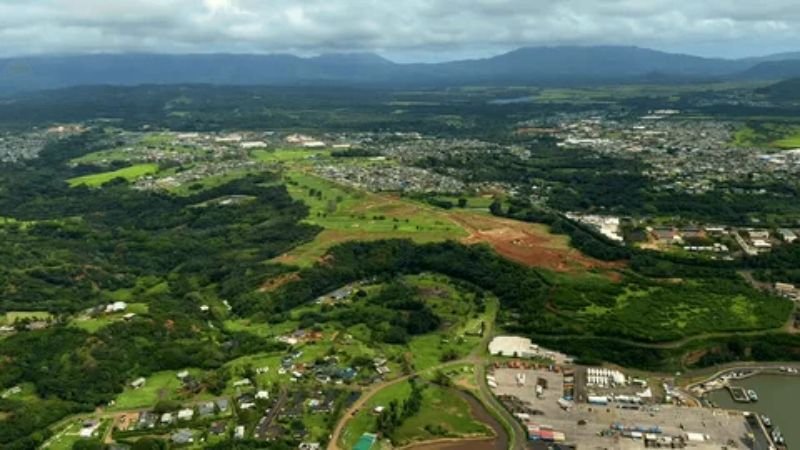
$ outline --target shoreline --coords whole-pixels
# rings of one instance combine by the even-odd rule
[[[733,366],[716,372],[709,377],[696,381],[684,386],[682,389],[701,403],[709,393],[724,389],[728,387],[732,381],[745,380],[760,375],[779,376],[792,378],[796,377],[800,378],[800,369],[794,365],[777,365],[755,366]]]

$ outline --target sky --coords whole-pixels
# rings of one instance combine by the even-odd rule
[[[59,54],[146,52],[169,53],[291,53],[307,55],[335,52],[375,52],[399,62],[436,61],[489,56],[523,46],[556,45],[634,45],[675,52],[731,58],[800,50],[800,6],[793,0],[361,0],[0,0],[0,56]]]

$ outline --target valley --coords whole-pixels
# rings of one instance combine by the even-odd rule
[[[777,125],[797,106],[770,99],[756,87],[737,85],[706,90],[659,87],[655,101],[643,87],[550,90],[514,103],[491,103],[520,94],[516,89],[481,88],[425,93],[390,91],[345,111],[351,91],[329,93],[331,105],[310,110],[291,103],[307,94],[261,87],[238,92],[245,117],[216,113],[216,126],[206,124],[208,99],[224,87],[181,87],[181,101],[166,87],[141,92],[158,105],[144,128],[139,107],[126,109],[125,98],[140,96],[135,87],[119,88],[121,115],[111,123],[90,117],[56,126],[47,115],[20,136],[32,150],[8,154],[0,171],[1,334],[0,444],[8,448],[72,449],[94,444],[135,448],[161,444],[179,448],[372,449],[384,448],[523,449],[542,439],[584,447],[598,438],[608,445],[756,446],[748,416],[712,408],[687,389],[692,377],[724,364],[745,368],[755,360],[794,368],[800,346],[796,302],[798,243],[790,238],[798,231],[794,153],[781,147],[793,138],[794,125]],[[715,110],[740,90],[771,108],[760,116],[734,117],[733,109]],[[497,336],[532,341],[504,355],[490,353]],[[587,378],[597,370],[620,370],[626,381],[612,385]],[[681,416],[716,425],[681,428]],[[261,122],[265,100],[273,107],[271,127]],[[159,116],[166,103],[183,113]],[[68,89],[60,101],[75,105]]]

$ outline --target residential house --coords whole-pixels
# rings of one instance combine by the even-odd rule
[[[140,414],[139,419],[137,423],[137,429],[141,430],[144,429],[150,429],[154,428],[158,420],[158,417],[154,412],[145,411]]]
[[[202,417],[207,417],[215,414],[215,406],[214,402],[209,401],[198,406],[198,414]]]
[[[174,432],[171,436],[171,441],[176,444],[189,444],[194,442],[194,431],[187,429],[181,429]]]
[[[244,439],[245,435],[245,427],[242,425],[238,425],[235,429],[234,434],[234,438],[237,439]]]
[[[134,389],[139,389],[145,386],[146,382],[146,380],[144,377],[140,377],[131,382],[131,387]]]
[[[665,244],[672,244],[681,243],[682,239],[680,233],[676,230],[672,228],[653,228],[649,231],[653,237],[658,243]]]
[[[127,309],[127,305],[125,302],[117,301],[106,306],[105,311],[107,313],[116,313],[125,311]]]
[[[161,421],[160,419],[161,424],[165,425],[169,425],[173,423],[174,421],[174,417],[172,413],[164,413],[161,417]]]
[[[215,399],[215,403],[220,412],[225,412],[228,410],[229,404],[228,399],[224,398],[221,398],[216,400]]]
[[[789,229],[779,229],[778,232],[781,236],[782,240],[787,243],[791,243],[795,242],[798,238],[797,234],[793,231]]]
[[[178,410],[177,416],[178,420],[185,421],[191,420],[194,416],[194,410],[190,408],[186,408],[179,411]]]
[[[220,435],[224,434],[226,430],[226,423],[223,421],[216,421],[211,424],[209,428],[209,432],[213,435],[219,436]]]

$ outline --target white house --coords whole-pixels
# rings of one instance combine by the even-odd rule
[[[107,313],[116,313],[125,311],[127,308],[127,304],[124,302],[119,301],[110,304],[106,306],[105,311]]]
[[[187,408],[179,411],[177,416],[179,420],[187,421],[192,419],[194,415],[194,410],[189,408]]]

